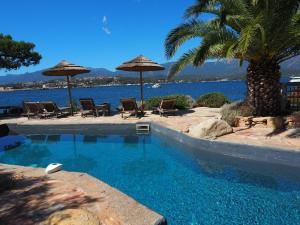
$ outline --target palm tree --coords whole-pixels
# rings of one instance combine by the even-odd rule
[[[179,47],[188,40],[195,38],[201,38],[200,45],[190,50],[186,53],[172,66],[168,76],[170,78],[174,76],[188,64],[199,66],[207,59],[238,59],[241,65],[245,60],[249,63],[247,70],[247,101],[254,109],[255,116],[275,116],[281,114],[280,69],[280,63],[300,54],[300,0],[198,0],[195,4],[186,10],[185,15],[186,22],[171,31],[168,35],[165,42],[166,56],[169,58],[173,57]],[[207,20],[201,19],[204,15],[209,15]]]

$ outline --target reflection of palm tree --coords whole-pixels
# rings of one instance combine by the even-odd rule
[[[237,170],[238,182],[250,184],[261,186],[268,188],[277,189],[278,185],[277,180],[274,178],[270,176],[267,176],[255,173],[251,173],[239,170]]]
[[[254,185],[263,186],[269,188],[277,188],[278,185],[276,179],[272,178],[272,177],[250,172],[244,171],[237,168],[232,167],[220,164],[221,163],[212,162],[203,160],[199,160],[197,165],[200,165],[202,173],[210,177],[212,177],[220,179],[224,179],[230,181],[241,183],[245,183]]]
[[[77,151],[76,140],[76,135],[73,134],[73,157],[69,157],[66,159],[62,160],[63,165],[67,168],[72,171],[84,172],[88,172],[90,171],[97,166],[97,162],[94,159],[78,153]]]
[[[127,163],[123,166],[122,170],[124,175],[129,175],[133,174],[142,176],[159,175],[164,173],[166,169],[166,165],[165,161],[157,159],[152,159],[148,158],[146,150],[146,143],[145,136],[143,136],[142,143],[143,151],[143,155],[139,160],[135,160]],[[138,136],[135,137],[139,138]]]
[[[201,169],[204,174],[211,176],[214,176],[225,173],[224,172],[224,165],[220,164],[221,163],[216,163],[205,160],[198,160],[197,162]]]

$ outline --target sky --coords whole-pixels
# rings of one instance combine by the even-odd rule
[[[169,31],[177,26],[184,21],[183,14],[186,8],[195,3],[195,0],[10,0],[1,2],[0,25],[0,33],[9,34],[15,39],[33,42],[36,46],[35,50],[39,52],[43,57],[40,63],[36,66],[24,67],[18,70],[8,71],[0,70],[0,75],[26,73],[51,67],[55,65],[60,61],[64,59],[77,64],[88,67],[113,69],[123,62],[142,54],[156,62],[163,63],[168,62],[164,54],[164,41]],[[182,47],[171,61],[176,60],[185,51],[198,43],[200,40],[193,40]]]

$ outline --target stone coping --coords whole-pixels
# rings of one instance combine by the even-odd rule
[[[35,206],[32,207],[32,211],[24,213],[27,217],[27,213],[36,214],[40,214],[37,216],[47,218],[51,212],[51,208],[55,208],[54,212],[58,211],[62,208],[74,208],[74,200],[76,204],[75,208],[83,208],[97,215],[102,224],[109,225],[167,225],[166,221],[164,217],[144,206],[128,196],[105,183],[89,175],[84,173],[60,171],[55,173],[46,175],[43,168],[35,168],[4,164],[0,164],[0,173],[11,173],[21,175],[25,180],[29,180],[41,179],[35,183],[40,183],[44,186],[52,185],[49,189],[44,188],[42,192],[47,192],[47,194],[38,192],[37,193],[28,191],[23,188],[22,193],[22,198],[27,192],[26,202],[33,202]],[[10,208],[7,210],[4,202],[1,207],[0,214],[1,218],[9,216],[4,214],[6,209],[8,212],[15,211]],[[17,218],[21,215],[9,215],[13,221],[18,222]],[[44,204],[50,208],[45,210],[41,210],[39,206]],[[5,196],[3,197],[7,191],[1,194],[1,199],[4,200]],[[21,199],[16,199],[16,201],[21,201]],[[28,204],[26,208],[30,208]],[[28,188],[33,190],[33,187]],[[28,221],[24,220],[30,224]]]
[[[251,145],[235,143],[228,141],[218,140],[214,140],[195,138],[183,133],[155,122],[151,122],[151,127],[154,131],[164,135],[181,143],[195,149],[201,149],[206,151],[220,154],[233,157],[258,161],[278,164],[297,167],[300,167],[300,154],[299,150],[286,148],[266,147]]]

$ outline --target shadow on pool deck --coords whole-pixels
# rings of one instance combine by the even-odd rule
[[[87,196],[81,191],[75,188],[71,188],[63,183],[58,181],[52,180],[46,177],[26,177],[16,173],[0,169],[0,224],[20,224],[24,225],[31,224],[42,224],[52,213],[60,211],[63,209],[77,208],[81,208],[90,203],[102,201],[100,199]]]

